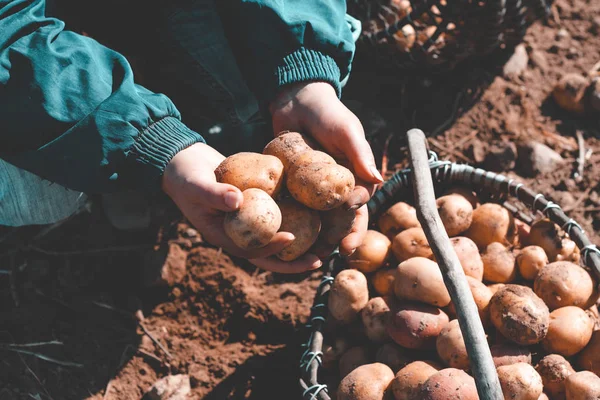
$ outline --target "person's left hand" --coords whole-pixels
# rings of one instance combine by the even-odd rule
[[[362,243],[368,227],[368,215],[365,204],[371,196],[376,185],[384,180],[377,169],[371,148],[366,139],[362,125],[359,120],[338,98],[333,87],[326,82],[309,82],[285,86],[270,105],[274,133],[277,134],[282,131],[297,131],[312,137],[332,156],[341,164],[353,169],[356,179],[356,188],[346,204],[348,208],[356,209],[356,218],[352,232],[340,242],[340,254],[349,255]]]

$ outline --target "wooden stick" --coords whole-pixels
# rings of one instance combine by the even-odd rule
[[[420,130],[414,128],[408,132],[408,139],[411,162],[413,186],[417,215],[443,275],[445,283],[457,312],[460,327],[465,343],[480,399],[485,400],[503,400],[503,396],[495,367],[480,318],[479,314],[463,270],[442,223],[436,206],[433,182],[428,160],[429,156],[427,151],[425,134]]]

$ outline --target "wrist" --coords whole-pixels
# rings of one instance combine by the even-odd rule
[[[332,98],[338,101],[338,98],[334,87],[330,84],[326,82],[316,81],[311,81],[307,82],[301,82],[283,86],[278,92],[273,100],[269,105],[269,110],[272,115],[281,110],[296,107],[303,107],[317,96],[324,98]]]

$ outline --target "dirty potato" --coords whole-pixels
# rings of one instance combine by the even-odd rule
[[[331,287],[328,302],[328,307],[331,314],[335,319],[344,324],[352,322],[366,305],[369,299],[368,292],[367,280],[364,274],[359,271],[351,269],[347,269],[338,273]]]
[[[321,223],[318,212],[310,209],[291,199],[287,199],[277,202],[282,214],[282,221],[280,231],[292,233],[296,238],[277,255],[282,261],[291,261],[296,259],[306,253],[316,241],[320,231]]]

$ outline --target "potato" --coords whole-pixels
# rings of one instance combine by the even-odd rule
[[[542,379],[540,375],[530,364],[524,363],[517,363],[496,368],[505,400],[537,400],[543,391]]]
[[[536,367],[537,372],[541,375],[545,392],[554,400],[565,400],[565,381],[568,376],[575,373],[575,372],[569,362],[562,356],[555,354],[550,354],[541,359]]]
[[[267,144],[263,151],[263,154],[277,157],[283,164],[286,170],[294,159],[299,155],[307,151],[315,149],[317,147],[313,141],[306,136],[296,132],[283,132]]]
[[[558,261],[570,261],[574,263],[579,263],[580,259],[580,251],[576,244],[571,239],[567,238],[563,238],[561,241],[561,248],[559,254],[557,254],[556,259]]]
[[[493,284],[486,286],[489,288],[492,293],[493,296],[497,291],[507,285],[503,284],[504,283],[495,283],[497,284]]]
[[[287,199],[277,202],[282,215],[282,221],[280,231],[294,233],[295,239],[281,251],[276,256],[284,261],[291,261],[296,259],[306,253],[316,241],[320,231],[321,223],[319,213],[313,210],[307,208],[292,199]]]
[[[352,322],[366,305],[369,299],[367,281],[366,276],[359,271],[350,269],[341,271],[338,273],[331,287],[328,300],[328,307],[331,314],[335,319],[344,324]]]
[[[239,209],[235,211],[226,213],[223,224],[224,230],[227,236],[239,247],[243,249],[254,249],[266,246],[278,231],[282,222],[282,216],[279,208],[271,196],[262,190],[253,188],[242,191],[243,201]]]
[[[594,323],[583,309],[573,306],[567,306],[555,310],[550,313],[550,323],[548,332],[542,343],[545,350],[550,353],[556,353],[566,357],[571,356],[581,351],[589,342],[593,333]]]
[[[397,234],[392,241],[392,251],[397,260],[401,262],[413,257],[420,257],[431,258],[433,254],[424,232],[422,228],[409,228]]]
[[[464,197],[456,194],[439,197],[436,201],[440,217],[447,232],[448,236],[456,236],[468,229],[471,224],[473,215],[473,208],[470,202]]]
[[[536,278],[533,285],[535,293],[546,303],[551,310],[558,308],[572,305],[585,309],[593,305],[598,298],[598,293],[596,288],[597,284],[595,280],[588,271],[573,263],[566,261],[557,261],[544,266]]]
[[[407,353],[406,349],[403,348],[394,343],[385,343],[376,351],[375,361],[382,363],[388,366],[394,372],[398,371],[412,361]]]
[[[498,242],[493,242],[488,245],[481,257],[484,267],[483,279],[486,281],[498,283],[508,283],[513,281],[516,277],[516,271],[517,271],[514,254],[502,244]]]
[[[405,302],[396,308],[392,313],[388,321],[387,330],[391,338],[399,345],[407,348],[416,349],[431,349],[435,348],[435,340],[444,327],[448,324],[449,320],[448,316],[442,310],[430,305],[418,303]]]
[[[591,371],[600,376],[600,331],[595,331],[592,335],[592,337],[588,344],[579,354],[577,358],[577,362],[578,366],[582,369]]]
[[[513,243],[516,234],[514,220],[510,212],[505,208],[498,204],[492,203],[487,203],[482,205],[473,211],[472,222],[470,227],[463,235],[473,240],[479,248],[486,248],[490,243],[497,242],[508,245]]]
[[[536,245],[543,248],[550,262],[556,261],[556,257],[561,251],[562,247],[561,230],[556,224],[548,219],[544,218],[537,221],[532,224],[528,239],[528,243],[531,245]]]
[[[444,307],[449,304],[451,299],[444,283],[442,274],[437,263],[426,258],[420,257],[413,257],[399,264],[397,268],[394,283],[394,292],[397,298],[401,299],[418,301],[440,307]]]
[[[448,366],[452,368],[467,370],[470,368],[470,364],[466,348],[458,320],[454,319],[441,331],[436,341],[436,346],[437,352],[441,360]]]
[[[340,165],[317,162],[302,167],[290,169],[286,182],[287,188],[290,193],[296,200],[310,208],[322,211],[330,210],[339,206],[346,202],[354,189],[355,183],[354,176],[350,170]]]
[[[490,349],[494,363],[497,368],[502,366],[515,364],[518,363],[524,363],[531,364],[532,360],[532,355],[530,350],[526,347],[520,346],[510,343],[504,343],[502,344],[496,344],[491,346]]]
[[[568,73],[563,76],[554,87],[552,94],[554,99],[559,106],[565,110],[577,114],[584,114],[586,109],[585,106],[585,96],[589,81],[584,77],[575,73]]]
[[[566,399],[571,400],[595,400],[600,399],[600,377],[589,371],[581,371],[568,376],[565,381],[565,385]]]
[[[524,247],[515,259],[518,267],[519,272],[524,279],[533,281],[539,272],[549,261],[544,249],[535,245]]]
[[[344,377],[357,368],[363,365],[368,364],[372,362],[372,355],[370,349],[364,346],[356,346],[352,347],[342,354],[340,359],[339,364],[340,377]]]
[[[518,344],[525,345],[530,345],[540,342],[546,335],[548,331],[549,321],[549,312],[548,308],[540,298],[529,288],[524,286],[509,284],[498,290],[491,298],[489,307],[491,320],[495,327],[507,338]]]
[[[336,160],[328,154],[324,152],[316,150],[309,150],[296,155],[290,163],[288,171],[291,172],[292,168],[293,169],[304,167],[310,164],[314,163],[337,164]]]
[[[355,251],[352,255],[348,257],[347,263],[350,268],[354,268],[364,273],[369,273],[374,272],[381,268],[388,260],[391,252],[391,241],[384,235],[378,231],[368,230],[362,243]]]
[[[329,369],[333,368],[334,366],[338,367],[338,361],[345,352],[349,349],[350,345],[349,341],[343,337],[336,337],[331,344],[325,344],[323,347],[323,353],[322,360],[324,368]]]
[[[396,268],[385,268],[377,271],[371,278],[371,282],[376,293],[381,296],[385,296],[393,294],[395,276],[396,272]]]
[[[452,245],[459,259],[465,275],[475,278],[479,281],[483,281],[484,266],[476,244],[470,239],[466,237],[462,237],[458,236],[450,239]]]
[[[440,371],[429,377],[421,386],[416,398],[420,400],[478,400],[479,398],[474,379],[465,372],[461,370],[452,368],[448,368]]]
[[[548,396],[544,393],[542,391],[542,393],[538,398],[538,400],[550,400]]]
[[[438,365],[430,361],[414,361],[401,369],[397,373],[391,384],[392,389],[395,400],[414,400],[422,384],[430,377],[436,373],[440,369]]]
[[[522,221],[518,219],[514,219],[516,232],[517,232],[517,238],[516,242],[520,245],[520,247],[526,246],[529,241],[529,236],[531,228],[529,225]]]
[[[361,316],[367,337],[372,341],[377,342],[382,342],[389,338],[386,329],[386,322],[390,312],[390,307],[387,300],[379,296],[374,298],[370,299],[361,312]]]
[[[395,46],[402,52],[409,52],[412,48],[415,42],[416,37],[416,33],[414,28],[410,24],[406,24],[393,35]]]
[[[379,363],[374,363],[361,366],[357,368],[345,377],[340,383],[337,390],[337,400],[363,400],[367,399],[374,400],[381,400],[388,399],[391,393],[389,387],[394,375],[390,368],[383,364]]]
[[[478,309],[480,318],[485,328],[490,325],[489,303],[493,294],[491,290],[481,282],[467,275],[467,280],[476,305]],[[456,310],[452,301],[448,306],[449,313],[455,317],[457,315]]]
[[[378,220],[378,226],[381,232],[392,239],[400,232],[410,228],[421,227],[416,214],[416,209],[412,206],[404,202],[398,202],[382,213]]]
[[[238,188],[242,191],[251,188],[261,189],[271,196],[276,197],[281,190],[284,179],[284,171],[282,162],[276,157],[257,153],[241,152],[228,157],[220,163],[214,172],[218,182],[230,184]]]
[[[467,188],[461,187],[453,187],[446,191],[444,195],[450,195],[454,194],[459,195],[463,197],[468,200],[471,205],[474,211],[480,204],[476,194],[471,190]]]
[[[346,237],[351,232],[353,228],[356,216],[356,210],[352,209],[348,209],[345,207],[338,207],[334,209],[320,213],[322,222],[321,233],[319,238],[319,242],[322,241],[330,245],[338,245],[342,239]]]
[[[600,312],[597,305],[593,305],[593,306],[587,309],[586,312],[594,324],[594,330],[600,330]]]

